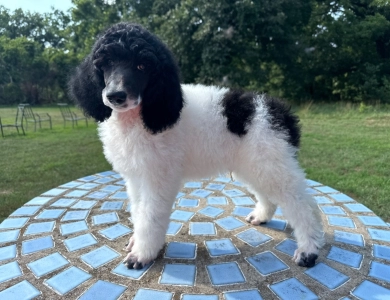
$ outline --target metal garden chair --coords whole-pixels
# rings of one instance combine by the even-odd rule
[[[3,128],[12,128],[12,127],[17,129],[18,134],[20,134],[19,132],[19,128],[21,128],[24,136],[25,134],[25,132],[23,126],[23,115],[24,111],[17,108],[16,116],[15,118],[15,122],[12,124],[3,124],[0,117],[0,127],[2,135],[2,137],[4,137],[4,133]]]
[[[34,113],[30,105],[28,104],[21,104],[17,107],[21,110],[23,110],[23,120],[25,121],[26,125],[26,130],[28,130],[28,123],[34,123],[34,131],[36,131],[36,125],[38,122],[40,130],[42,128],[41,123],[44,122],[49,122],[50,126],[50,129],[52,129],[52,123],[51,116],[47,113],[46,112],[44,117],[42,114]]]
[[[71,111],[69,106],[65,103],[58,103],[64,122],[64,127],[66,126],[66,122],[69,121],[73,122],[72,123],[72,128],[74,128],[74,124],[76,124],[77,127],[78,125],[78,120],[85,120],[87,128],[88,126],[88,122],[87,117],[76,116],[78,115],[76,113]]]

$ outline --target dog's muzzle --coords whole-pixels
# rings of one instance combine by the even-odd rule
[[[126,102],[127,96],[126,92],[122,91],[114,91],[116,92],[111,92],[105,95],[110,103],[116,106],[120,106],[124,104]]]

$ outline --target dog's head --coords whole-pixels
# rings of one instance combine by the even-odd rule
[[[183,103],[178,69],[172,54],[164,44],[156,37],[139,25],[127,23],[120,23],[113,26],[100,36],[93,47],[92,52],[77,69],[70,81],[70,94],[79,104],[86,114],[101,122],[110,117],[112,110],[122,113],[140,106],[141,117],[146,128],[153,133],[158,133],[174,125],[179,118]]]

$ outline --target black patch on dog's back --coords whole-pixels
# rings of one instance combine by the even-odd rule
[[[289,144],[293,146],[298,148],[300,143],[301,130],[299,124],[299,118],[291,112],[291,107],[287,105],[281,101],[275,98],[268,96],[264,96],[264,103],[268,110],[270,117],[270,122],[272,130],[283,132],[287,134],[287,140]]]
[[[239,91],[228,91],[221,100],[221,104],[223,108],[222,115],[227,118],[227,126],[228,130],[237,135],[241,137],[247,133],[247,128],[250,124],[254,116],[256,109],[256,104],[254,98],[255,94],[247,92]]]

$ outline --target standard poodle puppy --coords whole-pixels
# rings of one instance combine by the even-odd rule
[[[141,268],[155,258],[165,242],[165,235],[169,222],[172,205],[178,192],[186,180],[233,172],[233,177],[247,185],[258,201],[255,210],[247,216],[246,220],[254,225],[270,221],[278,204],[294,231],[298,246],[293,259],[300,266],[310,267],[314,265],[323,242],[322,224],[318,208],[311,196],[306,193],[305,175],[296,158],[300,137],[299,121],[282,102],[266,95],[211,86],[180,84],[178,67],[170,50],[155,36],[139,25],[128,23],[115,24],[98,37],[92,51],[76,70],[69,82],[71,96],[79,104],[86,114],[94,118],[98,123],[99,136],[103,143],[104,154],[115,170],[124,178],[131,203],[131,214],[135,230],[126,248],[128,252],[124,262],[130,268]]]

